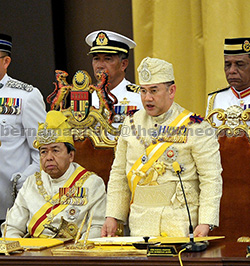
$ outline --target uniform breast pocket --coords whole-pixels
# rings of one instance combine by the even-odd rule
[[[0,115],[0,135],[1,141],[7,141],[9,142],[15,140],[16,137],[20,137],[21,133],[22,135],[21,125],[22,124],[18,123],[18,119],[16,115]]]

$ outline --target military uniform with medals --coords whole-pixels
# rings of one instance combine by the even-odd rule
[[[122,124],[126,116],[131,112],[142,109],[143,108],[140,95],[138,91],[139,90],[139,86],[132,84],[127,80],[123,79],[121,83],[116,86],[112,91],[112,94],[116,96],[118,103],[114,105],[115,112],[116,114],[114,117],[114,121],[113,125],[118,128],[118,125]],[[95,91],[92,95],[92,105],[97,108],[99,108],[99,100]]]
[[[217,90],[208,94],[208,97],[206,115],[215,109],[222,109],[225,111],[232,106],[236,106],[237,111],[241,113],[243,111],[250,108],[250,86],[241,91],[237,91],[233,86],[229,86],[229,87],[222,89]],[[225,39],[224,54],[225,55],[235,56],[239,55],[250,54],[250,38],[234,38],[230,39]],[[212,118],[214,123],[218,126],[222,125],[222,121],[218,120],[215,113]],[[250,122],[247,121],[248,126],[250,126]]]
[[[18,189],[20,189],[23,183],[27,177],[40,169],[39,164],[39,152],[32,146],[37,132],[38,122],[44,122],[46,115],[44,100],[39,90],[33,86],[9,77],[7,73],[7,69],[9,65],[11,61],[12,37],[5,34],[0,34],[0,44],[1,60],[5,60],[5,64],[7,68],[4,69],[1,61],[1,69],[0,86],[0,154],[1,159],[0,176],[0,183],[1,189],[0,198],[1,202],[0,215],[0,221],[5,220],[6,212],[12,205]]]
[[[89,54],[96,54],[100,53],[109,54],[113,54],[124,53],[128,57],[130,49],[133,49],[136,45],[136,43],[130,39],[120,34],[114,32],[103,30],[95,31],[91,33],[87,36],[85,40],[87,44],[91,47]],[[134,84],[133,84],[124,78],[117,86],[110,91],[117,99],[118,103],[114,105],[115,113],[113,125],[115,128],[122,124],[124,120],[127,115],[143,108],[143,106],[141,102],[141,98],[139,94],[139,86]],[[95,91],[92,95],[92,106],[99,108],[99,100]]]
[[[238,91],[233,87],[227,87],[227,88],[210,93],[208,97],[206,115],[213,110],[218,108],[219,109],[228,110],[226,109],[232,106],[235,105],[241,108],[241,112],[246,109],[250,108],[250,87],[242,91]],[[222,122],[223,121],[219,121],[216,117],[213,117],[213,122],[215,122],[217,126],[221,124]],[[247,123],[250,127],[250,123],[248,120]]]
[[[19,189],[27,177],[40,169],[39,164],[39,152],[32,146],[36,135],[38,122],[44,122],[46,115],[45,106],[42,95],[38,89],[32,86],[12,78],[6,74],[0,82],[3,86],[0,90],[0,116],[1,134],[0,138],[1,144],[0,148],[1,164],[0,174],[1,196],[2,207],[0,209],[0,218],[5,219],[6,212],[7,208],[11,207],[13,203],[12,193],[13,188],[11,180],[19,174],[18,185]]]

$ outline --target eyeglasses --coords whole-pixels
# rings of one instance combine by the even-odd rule
[[[2,56],[0,56],[0,59],[6,57],[6,55]]]

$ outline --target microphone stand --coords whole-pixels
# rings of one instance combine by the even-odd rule
[[[179,178],[184,198],[189,220],[189,232],[190,242],[187,243],[182,246],[182,247],[187,249],[189,251],[195,252],[199,252],[204,250],[207,248],[207,244],[204,242],[194,242],[193,226],[192,223],[190,213],[187,202],[185,193],[180,174],[180,166],[177,161],[172,164],[175,171]]]

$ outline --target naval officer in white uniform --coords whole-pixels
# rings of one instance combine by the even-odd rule
[[[0,139],[1,143],[0,150],[0,184],[1,188],[0,199],[1,203],[0,212],[0,224],[5,220],[6,210],[12,206],[13,202],[13,181],[17,179],[17,190],[20,189],[23,183],[27,177],[40,169],[39,164],[39,152],[32,146],[37,132],[38,122],[45,121],[46,115],[45,106],[42,95],[38,89],[32,86],[12,78],[6,73],[11,61],[11,57],[12,39],[10,35],[0,34]]]
[[[139,93],[139,87],[126,80],[125,75],[129,62],[128,58],[130,49],[132,49],[137,45],[134,41],[120,34],[105,30],[99,30],[91,33],[86,37],[85,42],[91,47],[89,54],[93,54],[92,65],[95,77],[97,78],[97,74],[103,71],[108,71],[109,77],[109,91],[114,95],[115,95],[118,101],[114,106],[116,114],[115,116],[113,125],[116,127],[122,123],[127,114],[143,108]],[[99,100],[96,93],[92,93],[92,106],[99,108]]]

